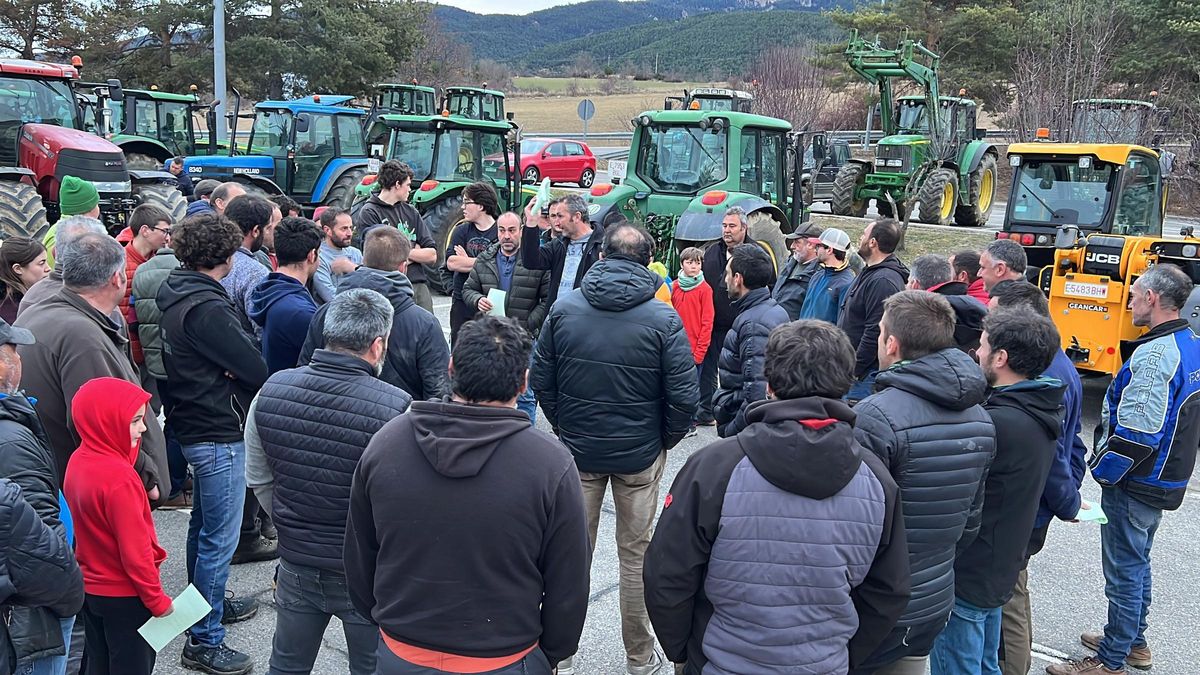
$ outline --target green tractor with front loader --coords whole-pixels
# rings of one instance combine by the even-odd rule
[[[705,248],[722,238],[721,222],[727,208],[740,206],[748,216],[750,238],[766,251],[779,269],[788,254],[783,234],[792,232],[806,216],[803,180],[803,161],[806,143],[811,143],[814,155],[823,160],[826,151],[824,135],[792,132],[791,125],[784,120],[734,111],[684,109],[646,111],[633,120],[634,132],[627,161],[611,160],[608,166],[612,182],[593,185],[587,198],[591,220],[606,225],[623,219],[643,223],[656,242],[655,258],[673,273],[678,269],[680,252],[689,245]]]
[[[860,38],[854,33],[844,53],[852,70],[865,80],[879,87],[880,115],[884,137],[877,143],[872,161],[852,159],[843,166],[835,180],[831,204],[833,214],[860,217],[864,216],[872,199],[881,215],[940,225],[980,226],[987,222],[995,201],[999,151],[976,126],[977,104],[964,96],[948,97],[939,94],[937,69],[941,58],[919,42],[905,38],[895,50]],[[893,97],[893,80],[913,82],[923,90],[921,95]]]

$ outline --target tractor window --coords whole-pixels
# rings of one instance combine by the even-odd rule
[[[761,155],[762,161],[761,182],[759,188],[755,193],[774,203],[779,203],[779,187],[782,181],[781,170],[783,163],[781,159],[783,146],[785,146],[782,135],[775,133],[763,133],[761,137]]]
[[[66,83],[55,81],[27,79],[0,76],[0,126],[11,122],[24,123],[42,123],[75,128],[77,120],[77,110],[73,93]]]
[[[739,165],[739,172],[740,176],[739,191],[751,194],[758,194],[762,175],[762,168],[758,153],[759,147],[759,132],[746,129],[742,137],[742,150]]]
[[[190,110],[186,103],[178,102],[161,102],[159,108],[160,124],[161,128],[158,137],[175,155],[190,155],[194,153],[190,140],[189,125]]]
[[[898,129],[900,133],[929,134],[929,120],[927,119],[925,101],[902,101],[898,107]],[[943,132],[949,133],[953,119],[951,107],[942,106],[939,111],[939,119],[942,126]]]
[[[389,157],[406,163],[413,170],[415,183],[431,176],[434,146],[434,134],[430,131],[420,131],[398,130],[395,135],[395,141]]]
[[[1161,213],[1160,180],[1158,163],[1147,157],[1134,155],[1127,161],[1122,173],[1122,187],[1114,220],[1113,234],[1158,236],[1162,230]]]
[[[107,107],[113,112],[109,123],[110,131],[114,133],[124,133],[126,125],[125,114],[125,107],[123,101],[108,100]]]
[[[292,118],[291,114],[285,111],[260,111],[255,118],[252,134],[253,147],[250,154],[265,154],[275,156],[286,156],[291,134]]]
[[[1136,107],[1123,109],[1104,107],[1092,107],[1081,105],[1076,107],[1071,132],[1072,142],[1093,143],[1137,143],[1143,141],[1142,135],[1146,115],[1143,109]]]
[[[725,130],[702,129],[697,126],[660,126],[647,128],[639,144],[636,173],[651,186],[664,192],[681,193],[695,193],[724,181],[727,175],[727,134]]]
[[[337,133],[340,146],[340,155],[345,156],[366,156],[366,149],[360,123],[358,118],[347,115],[341,115],[336,117],[337,123]]]
[[[437,165],[434,178],[447,181],[458,180],[478,180],[483,174],[485,158],[494,158],[503,154],[503,137],[496,134],[484,134],[468,130],[448,130],[439,136],[437,152]]]
[[[295,156],[295,171],[293,185],[293,191],[297,193],[311,193],[316,182],[328,161],[335,155],[333,115],[301,113],[297,115],[297,126]]]
[[[1011,208],[1011,220],[1025,223],[1049,225],[1055,227],[1065,224],[1096,228],[1101,226],[1113,187],[1114,167],[1110,164],[1093,160],[1091,168],[1080,168],[1077,161],[1025,159],[1013,177],[1017,187]]]
[[[831,153],[830,153],[832,165],[840,167],[848,162],[851,154],[849,143],[836,143],[831,146]]]
[[[147,99],[135,99],[134,110],[134,129],[133,133],[136,135],[154,138],[158,138],[157,114],[155,101]]]

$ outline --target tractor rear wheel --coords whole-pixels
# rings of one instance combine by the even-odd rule
[[[443,268],[446,248],[454,227],[464,220],[461,195],[455,195],[438,203],[422,215],[430,231],[432,236],[438,247],[436,264],[423,266],[431,291],[450,296],[453,289],[453,274],[448,272],[443,276]]]
[[[350,169],[339,176],[327,194],[323,206],[334,206],[344,209],[350,209],[354,201],[355,189],[367,173],[366,168]]]
[[[858,189],[864,185],[867,172],[865,165],[851,162],[844,165],[835,178],[830,202],[831,212],[836,215],[862,217],[866,214],[868,204],[865,198],[856,199],[855,194]]]
[[[0,240],[15,236],[29,237],[39,241],[48,229],[46,210],[36,189],[28,184],[11,181],[0,181]]]
[[[769,254],[777,275],[789,254],[786,242],[779,223],[766,212],[760,211],[747,215],[748,226],[747,237]]]
[[[139,200],[141,204],[152,204],[161,208],[168,212],[176,223],[185,217],[188,204],[186,198],[175,187],[157,184],[134,185],[134,194]]]
[[[970,192],[968,196],[969,204],[960,204],[955,213],[955,224],[960,226],[975,227],[981,226],[987,223],[995,201],[997,170],[997,161],[994,155],[988,154],[983,157],[979,166],[970,176]]]
[[[923,223],[945,225],[951,224],[958,201],[958,175],[953,169],[935,169],[926,179],[918,191],[918,200],[921,202],[917,220]]]
[[[134,153],[126,153],[125,157],[126,163],[126,168],[132,170],[163,170],[163,163],[151,156],[143,153],[132,152]]]

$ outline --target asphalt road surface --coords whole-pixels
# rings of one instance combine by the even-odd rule
[[[1033,601],[1035,657],[1031,673],[1042,673],[1048,664],[1067,657],[1077,658],[1090,654],[1077,642],[1081,631],[1103,628],[1106,610],[1100,561],[1099,525],[1055,522],[1045,548],[1031,563],[1029,581]],[[1154,597],[1148,636],[1155,664],[1152,672],[1157,675],[1193,675],[1200,671],[1200,633],[1197,629],[1200,603],[1196,580],[1200,575],[1200,480],[1193,480],[1193,488],[1180,510],[1165,515],[1154,544]],[[590,607],[577,662],[577,672],[587,675],[619,675],[624,673],[624,654],[621,641],[617,591],[618,571],[614,529],[615,518],[610,495],[605,502],[592,569]],[[233,566],[228,589],[260,599],[261,612],[251,620],[229,627],[227,644],[254,656],[256,673],[267,673],[275,622],[271,587],[274,562]],[[163,583],[170,594],[177,595],[186,585],[184,553],[188,511],[155,512],[159,538],[170,556],[162,568]],[[345,641],[338,620],[332,620],[313,672],[323,675],[348,672]],[[669,453],[659,501],[688,456],[717,439],[713,428],[702,428],[699,435],[685,440]],[[1084,438],[1090,441],[1107,380],[1085,380]],[[155,673],[187,673],[179,664],[182,636],[161,651]],[[448,326],[449,298],[435,298],[435,310],[444,326]],[[1084,499],[1099,503],[1100,488],[1088,477],[1083,488]],[[539,428],[550,431],[543,419],[539,418]]]

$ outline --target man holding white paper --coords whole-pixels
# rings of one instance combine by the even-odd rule
[[[513,318],[536,339],[549,308],[550,270],[529,270],[520,260],[521,234],[521,218],[515,212],[505,212],[497,220],[497,242],[477,257],[462,291],[463,301],[481,313]],[[537,401],[530,387],[518,398],[518,408],[527,413],[532,421],[536,418]]]

